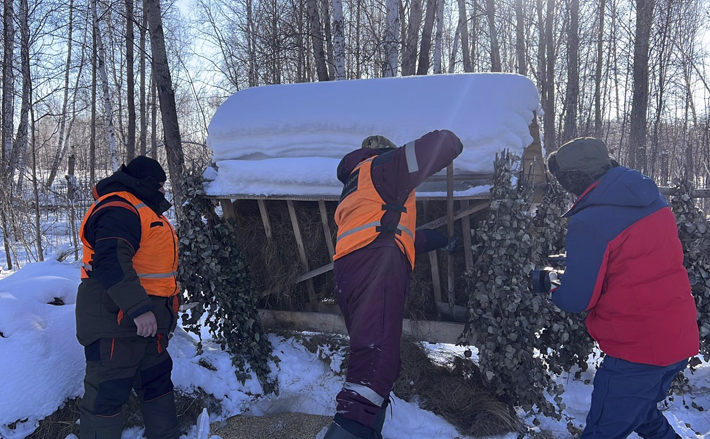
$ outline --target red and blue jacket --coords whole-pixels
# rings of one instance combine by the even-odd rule
[[[699,337],[696,306],[691,291],[687,272],[683,265],[683,253],[674,216],[654,181],[634,170],[619,166],[611,169],[581,195],[565,216],[569,218],[568,231],[566,239],[566,268],[559,287],[553,292],[552,299],[559,308],[571,312],[588,311],[586,322],[588,331],[606,354],[632,362],[662,366],[669,365],[696,355],[699,349]]]

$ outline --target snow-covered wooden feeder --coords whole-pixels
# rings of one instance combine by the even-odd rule
[[[457,74],[278,85],[257,87],[237,92],[220,106],[211,120],[207,142],[213,153],[213,166],[205,171],[207,196],[219,202],[226,217],[238,219],[240,215],[239,203],[248,200],[257,205],[266,239],[272,239],[272,204],[286,202],[293,234],[292,244],[298,248],[299,272],[295,282],[306,282],[311,311],[318,309],[320,300],[313,283],[315,278],[329,271],[334,250],[334,226],[332,215],[343,186],[336,178],[336,167],[344,155],[359,147],[365,137],[376,134],[384,135],[400,146],[435,129],[448,129],[459,135],[465,150],[455,161],[451,170],[437,174],[417,189],[417,199],[422,205],[418,212],[426,212],[431,205],[446,206],[445,214],[428,223],[436,227],[448,226],[450,232],[456,219],[459,230],[471,231],[470,216],[487,208],[495,153],[506,149],[522,156],[526,180],[537,186],[545,182],[544,170],[536,114],[540,108],[538,90],[528,78],[513,74]],[[294,203],[318,205],[319,220],[328,253],[324,256],[308,254],[301,231],[304,218],[298,218]],[[431,286],[435,303],[455,303],[453,263],[449,262],[447,286],[442,286],[436,251],[429,258]],[[465,263],[467,268],[473,264],[469,233],[463,233]],[[420,216],[418,223],[421,227],[426,221]]]

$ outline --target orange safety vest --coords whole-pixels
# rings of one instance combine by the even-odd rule
[[[98,210],[105,207],[117,206],[132,210],[139,216],[141,224],[141,234],[140,247],[133,257],[133,266],[143,287],[148,295],[166,297],[177,295],[179,289],[176,278],[178,259],[177,235],[174,229],[167,219],[159,215],[134,195],[125,191],[119,191],[106,194],[98,198],[85,215],[80,228],[80,234],[83,245],[81,279],[89,278],[88,272],[92,270],[92,263],[94,251],[84,236],[84,228],[91,215],[97,211],[96,207],[105,199],[112,196],[118,196],[129,202],[132,208],[120,201],[104,203]]]
[[[371,176],[372,161],[376,157],[371,157],[360,163],[350,175],[345,185],[344,194],[340,201],[335,213],[335,220],[338,227],[336,246],[336,253],[333,258],[335,260],[370,244],[381,232],[381,218],[387,210],[400,210],[401,214],[399,222],[396,226],[395,239],[400,249],[408,259],[412,269],[414,268],[415,253],[414,240],[416,225],[416,199],[414,190],[410,193],[403,206],[387,205],[379,194],[374,186]]]

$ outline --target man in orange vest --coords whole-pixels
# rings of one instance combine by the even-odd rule
[[[87,366],[81,405],[80,439],[120,439],[124,422],[123,405],[128,399],[132,388],[136,389],[148,439],[177,439],[179,435],[171,375],[172,361],[167,351],[168,335],[176,328],[179,290],[176,278],[178,256],[176,232],[163,214],[171,206],[164,196],[165,172],[158,162],[144,156],[139,156],[110,176],[97,184],[93,192],[96,200],[86,213],[80,229],[83,251],[81,274],[82,280],[78,290],[76,309],[77,338],[84,347]]]
[[[345,385],[337,396],[337,413],[324,439],[380,438],[389,394],[399,373],[400,363],[400,343],[405,300],[416,254],[447,246],[447,237],[432,230],[416,231],[416,205],[415,188],[426,179],[451,163],[462,151],[463,145],[454,133],[445,130],[432,132],[399,148],[384,136],[372,136],[365,139],[361,148],[346,155],[338,166],[338,177],[344,187],[335,215],[338,230],[333,269],[336,299],[343,313],[350,338],[350,354]]]

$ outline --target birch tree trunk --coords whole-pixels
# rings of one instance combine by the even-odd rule
[[[334,55],[335,80],[346,80],[345,65],[345,51],[344,28],[343,10],[342,5],[342,0],[332,0],[333,14],[333,33]]]
[[[384,62],[382,72],[382,77],[393,77],[397,75],[398,57],[398,38],[400,22],[400,17],[398,4],[398,0],[386,0],[386,30],[383,44],[384,48]]]
[[[488,19],[491,50],[491,72],[500,72],[502,71],[500,55],[500,44],[498,39],[498,35],[495,23],[495,17],[496,13],[494,0],[486,0],[486,14]]]
[[[246,0],[247,20],[247,46],[249,62],[248,67],[248,81],[250,87],[254,87],[258,86],[258,77],[256,71],[256,58],[254,36],[253,4],[253,0]],[[147,2],[144,0],[144,4]],[[144,10],[146,9],[144,5]]]
[[[597,56],[595,70],[594,113],[594,136],[601,139],[602,133],[602,122],[601,99],[601,90],[602,72],[603,60],[604,24],[606,0],[600,0],[599,21],[599,26],[597,40]]]
[[[444,4],[444,0],[437,0],[436,29],[435,44],[434,55],[434,59],[433,74],[440,74],[442,71],[442,54],[443,32],[443,24]]]
[[[36,152],[35,123],[34,111],[32,107],[32,103],[30,103],[31,138],[32,162],[32,181],[34,200],[34,218],[35,236],[37,247],[39,261],[43,261],[42,229],[41,228],[40,202],[39,197]],[[31,94],[29,99],[32,99]]]
[[[101,82],[104,106],[104,120],[112,168],[114,172],[118,170],[119,164],[116,142],[116,136],[112,118],[112,106],[109,92],[108,81],[105,62],[105,53],[101,35],[97,9],[97,0],[92,0],[93,25],[96,38],[96,42],[98,54],[97,60],[98,68],[98,72]]]
[[[307,0],[309,30],[311,36],[314,54],[314,58],[318,81],[329,81],[323,37],[318,10],[318,4],[317,0]]]
[[[527,76],[526,50],[524,29],[525,27],[523,9],[523,4],[522,0],[515,0],[516,24],[516,58],[518,66],[517,70],[520,75]]]
[[[459,14],[459,22],[461,41],[462,56],[464,69],[465,72],[472,72],[473,70],[470,53],[469,45],[469,41],[468,20],[465,0],[458,0]]]
[[[157,87],[154,75],[151,71],[151,104],[150,102],[151,110],[151,142],[150,157],[157,160],[157,147],[158,149],[157,140],[157,109],[158,105],[157,100]]]
[[[455,65],[458,48],[459,39],[461,27],[461,22],[459,21],[454,35],[452,51],[449,61],[448,73],[450,74],[454,72]]]
[[[175,98],[165,45],[160,8],[160,0],[144,0],[144,9],[148,15],[149,31],[151,44],[152,62],[152,69],[157,88],[161,111],[166,151],[170,173],[171,184],[173,191],[175,211],[177,215],[181,215],[181,207],[185,198],[185,194],[183,190],[184,158],[177,116]]]
[[[13,118],[14,114],[14,74],[13,70],[14,38],[14,13],[12,1],[5,1],[3,16],[3,45],[4,49],[3,76],[2,121],[2,154],[0,166],[2,185],[0,189],[0,210],[2,225],[3,238],[8,270],[12,270],[13,266],[11,253],[9,223],[6,210],[10,208],[10,196],[9,189],[12,184],[8,177],[9,163],[13,148],[13,141],[12,137],[14,126]]]
[[[577,111],[579,91],[579,29],[579,0],[570,0],[570,20],[568,24],[567,52],[568,58],[566,101],[565,106],[565,116],[562,141],[570,140],[577,137]]]
[[[136,154],[135,142],[136,132],[136,123],[135,102],[134,98],[135,90],[135,80],[134,75],[135,71],[134,64],[134,0],[125,0],[126,14],[126,37],[125,41],[126,47],[127,104],[128,116],[128,122],[126,144],[126,162],[132,161]]]
[[[330,0],[321,0],[320,4],[322,17],[323,30],[326,46],[326,64],[329,80],[335,77],[334,71],[335,69],[333,35],[331,25]]]
[[[629,166],[645,172],[647,168],[646,155],[647,120],[648,99],[649,55],[649,43],[655,0],[636,0],[637,15],[636,20],[634,48],[632,105],[630,120],[629,153]]]
[[[28,4],[27,0],[20,0],[19,7],[20,44],[21,60],[22,90],[20,120],[18,127],[16,139],[16,151],[15,160],[16,164],[11,164],[10,178],[12,178],[15,167],[18,169],[17,192],[22,195],[22,189],[25,170],[25,161],[29,144],[28,133],[29,115],[31,103],[32,84],[30,68],[30,56],[29,52],[30,46],[30,32],[28,18]]]
[[[436,15],[436,0],[426,0],[426,12],[424,26],[422,30],[422,35],[421,44],[419,52],[419,60],[416,75],[427,75],[430,65],[430,57],[432,32]]]
[[[417,47],[419,30],[421,26],[422,14],[422,0],[411,0],[410,8],[409,21],[407,25],[407,28],[402,57],[402,76],[409,76],[415,74],[417,55]]]
[[[92,26],[92,71],[91,94],[91,124],[90,128],[89,163],[90,186],[93,188],[96,182],[96,133],[97,111],[97,79],[98,57],[96,31],[94,26]]]

